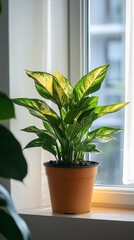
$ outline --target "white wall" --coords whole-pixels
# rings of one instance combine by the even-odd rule
[[[38,97],[32,79],[28,78],[25,72],[25,69],[36,71],[37,70],[41,71],[43,67],[42,64],[46,64],[43,60],[44,54],[48,54],[42,50],[44,50],[45,38],[43,34],[45,31],[45,25],[43,25],[43,12],[45,7],[43,0],[38,1],[34,0],[25,1],[17,0],[9,1],[9,44],[10,48],[9,50],[10,56],[9,60],[10,66],[10,94],[11,98],[22,97]],[[41,201],[41,149],[36,148],[36,149],[25,150],[24,154],[27,160],[28,166],[28,174],[24,180],[23,184],[16,181],[12,181],[12,196],[14,201],[17,208],[24,208],[32,206],[36,206],[40,205]],[[29,114],[27,110],[23,108],[16,106],[16,119],[11,121],[11,129],[14,134],[21,144],[23,149],[30,139],[31,141],[33,136],[29,134],[29,135],[19,130],[26,127],[32,125],[40,126],[40,122]]]
[[[103,220],[72,218],[64,216],[64,215],[60,217],[54,216],[53,217],[49,216],[36,216],[22,215],[24,219],[25,219],[31,230],[33,240],[88,240],[99,240],[97,239],[104,240],[133,240],[134,238],[134,222],[113,221]]]

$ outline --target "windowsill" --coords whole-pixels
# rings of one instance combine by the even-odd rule
[[[65,240],[76,240],[103,239],[114,240],[112,239],[133,240],[134,238],[134,210],[117,209],[107,208],[96,208],[92,207],[91,212],[84,214],[77,215],[73,214],[58,214],[52,213],[51,208],[43,208],[38,208],[28,209],[20,211],[21,216],[22,216],[28,225],[33,236],[34,240],[54,239]]]
[[[51,210],[51,208],[47,208],[39,207],[40,208],[36,208],[21,210],[20,209],[19,214],[24,215],[44,216],[51,217],[57,217],[76,218],[81,219],[100,220],[115,221],[130,222],[134,222],[134,210],[123,209],[105,208],[92,207],[90,212],[85,214],[61,214],[53,213]]]

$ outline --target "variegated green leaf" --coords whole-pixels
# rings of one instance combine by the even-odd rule
[[[122,130],[119,128],[102,127],[101,127],[97,129],[88,133],[87,135],[87,139],[90,141],[94,141],[92,140],[97,139],[108,141],[113,139],[114,138],[109,135],[117,133]]]
[[[38,118],[42,120],[43,121],[47,121],[46,117],[41,113],[39,112],[37,112],[31,109],[29,109],[30,114],[33,115],[33,116]]]
[[[29,110],[32,115],[42,119],[43,121],[48,120],[51,118],[53,123],[55,121],[56,124],[59,125],[59,118],[55,111],[46,104],[47,103],[41,100],[35,99],[21,98],[17,98],[12,101],[17,104],[27,108],[28,110],[29,108]]]
[[[52,116],[45,114],[47,115],[43,115],[42,113],[34,111],[35,110],[29,109],[30,114],[34,116],[35,117],[39,118],[40,119],[44,122],[44,121],[48,121],[51,125],[58,126],[60,124],[59,119],[56,118]]]
[[[43,125],[45,129],[53,135],[54,133],[54,131],[51,125],[49,125],[51,124],[46,121],[43,121]]]
[[[106,65],[99,67],[93,70],[79,80],[79,81],[75,86],[73,90],[74,100],[76,103],[84,97],[94,92],[99,90],[102,82],[104,79],[106,75],[109,65]]]
[[[55,157],[57,154],[54,144],[53,146],[51,143],[47,141],[44,143],[44,140],[43,140],[39,138],[35,139],[28,143],[25,147],[25,149],[36,147],[41,147],[46,150],[53,154]]]
[[[84,112],[97,106],[98,101],[98,97],[86,97],[84,98],[80,101],[80,102],[75,105],[77,106],[72,106],[71,110],[68,112],[64,120],[66,123],[71,124],[74,122],[75,118],[77,118],[78,119],[81,114],[84,114]]]
[[[96,113],[98,114],[98,117],[100,117],[106,114],[112,113],[117,111],[120,110],[120,109],[125,107],[128,103],[129,102],[119,102],[121,103],[110,104],[112,105],[100,106],[96,107],[95,112]]]
[[[52,97],[54,96],[50,94],[46,89],[41,86],[37,84],[35,84],[35,86],[38,92],[44,99],[48,99],[55,103],[56,105],[57,103],[54,97]]]
[[[38,139],[35,139],[29,142],[25,147],[25,149],[35,147],[42,147],[44,143],[42,139],[36,138]]]
[[[17,98],[12,100],[14,101],[13,102],[17,104],[27,108],[30,109],[40,112],[43,114],[49,114],[58,118],[58,117],[54,110],[48,106],[48,104],[44,101],[37,99],[21,98]]]
[[[68,98],[70,98],[72,94],[73,88],[69,81],[60,73],[56,71],[54,71],[54,74],[58,81],[60,85],[64,91]]]
[[[72,140],[71,139],[75,138],[76,135],[81,132],[82,128],[82,127],[77,121],[72,124],[69,124],[69,125],[66,130],[66,134],[68,138],[68,139]]]
[[[117,140],[115,137],[108,135],[104,136],[98,136],[98,138],[94,139],[93,143],[94,142],[105,143],[110,141],[113,140]]]
[[[55,140],[56,138],[56,137],[54,133],[50,131],[42,129],[40,129],[34,126],[30,126],[28,127],[21,130],[23,131],[31,133],[34,133],[38,135],[36,136],[40,136],[40,137],[44,135],[45,134],[46,134],[54,138]]]
[[[50,74],[45,72],[41,72],[31,71],[26,70],[27,75],[35,80],[35,84],[36,83],[41,86],[43,86],[44,89],[51,95],[53,95],[53,91],[52,88],[54,76]]]
[[[100,153],[100,150],[96,148],[96,146],[97,145],[88,143],[85,141],[84,143],[84,140],[80,146],[80,151],[85,152],[93,152]]]
[[[56,136],[61,144],[62,145],[63,138],[64,139],[66,139],[66,136],[64,131],[66,130],[61,129],[59,126],[53,125],[53,129],[55,133]]]
[[[51,143],[47,142],[43,144],[42,148],[45,150],[49,152],[56,157],[57,157],[57,153],[58,154],[56,150],[56,148],[53,144],[52,146]]]
[[[67,106],[68,104],[68,98],[60,84],[56,81],[54,79],[53,84],[53,95],[56,100],[57,104],[61,110],[61,107]]]
[[[83,128],[89,126],[89,129],[90,127],[92,123],[92,122],[96,120],[98,116],[98,114],[94,112],[94,110],[95,108],[91,109],[90,109],[84,112],[79,116],[78,121],[82,126]]]
[[[31,133],[35,133],[39,131],[43,131],[45,130],[41,130],[35,126],[31,126],[27,127],[23,129],[20,130]]]
[[[86,108],[88,107],[88,109],[90,109],[96,107],[98,103],[98,96],[90,96],[92,97],[89,96],[84,98],[83,98],[76,104],[76,108],[84,109],[83,108],[85,109]]]

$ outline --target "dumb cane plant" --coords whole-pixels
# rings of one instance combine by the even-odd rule
[[[43,99],[39,99],[19,98],[13,99],[14,103],[27,108],[32,115],[40,119],[41,119],[44,128],[40,129],[35,126],[30,126],[24,129],[25,132],[35,133],[38,137],[28,143],[25,148],[37,147],[41,147],[54,155],[56,165],[65,166],[72,166],[82,164],[85,151],[86,152],[101,152],[97,148],[95,142],[102,141],[106,142],[113,139],[111,135],[120,131],[120,128],[114,128],[103,126],[92,131],[89,131],[94,121],[106,114],[109,114],[117,111],[129,104],[126,102],[121,102],[103,106],[98,106],[98,96],[91,96],[91,94],[99,90],[103,81],[105,78],[109,65],[104,65],[93,70],[86,75],[82,77],[73,88],[71,84],[62,74],[56,71],[52,74],[45,72],[30,71],[26,70],[27,75],[34,80],[36,89]],[[57,105],[58,111],[56,112],[46,100],[48,100]]]

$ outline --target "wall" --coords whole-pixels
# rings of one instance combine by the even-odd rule
[[[26,221],[29,226],[30,229],[32,234],[33,240],[52,240],[56,239],[61,240],[96,240],[100,239],[109,240],[133,240],[134,238],[134,223],[132,222],[113,221],[103,220],[81,219],[66,217],[59,217],[53,216],[55,217],[45,216],[37,216],[23,215],[23,217]]]
[[[8,95],[9,95],[9,54],[8,37],[8,0],[2,0],[2,12],[0,16],[0,90]],[[1,178],[0,179],[0,184],[4,185],[9,191],[10,188],[10,184],[8,180]],[[4,125],[8,127],[8,123],[4,123]]]
[[[1,90],[8,94],[9,92],[9,61],[8,56],[9,58],[9,54],[8,49],[9,51],[8,44],[8,0],[3,0],[2,3],[2,12],[0,16],[0,73],[1,77],[0,84],[0,90]]]

